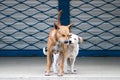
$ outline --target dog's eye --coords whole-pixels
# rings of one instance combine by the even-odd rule
[[[76,40],[76,38],[73,39]]]
[[[66,35],[62,34],[63,37],[66,37],[64,36]]]

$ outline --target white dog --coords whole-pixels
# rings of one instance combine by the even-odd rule
[[[82,37],[80,37],[72,33],[71,32],[71,36],[69,40],[69,46],[67,48],[67,53],[65,63],[64,70],[65,72],[68,72],[66,71],[65,70],[67,70],[67,60],[70,59],[70,69],[71,73],[75,73],[74,70],[74,64],[77,56],[79,52],[79,43],[78,45],[79,41],[81,44],[83,41]]]
[[[71,73],[75,73],[74,68],[74,64],[79,51],[79,42],[82,43],[83,41],[82,37],[80,37],[72,33],[71,32],[71,36],[69,40],[69,44],[67,48],[67,53],[64,65],[64,73],[68,73],[67,64],[68,58],[70,62],[69,61],[70,65],[70,69]],[[53,56],[53,63],[52,68],[53,66],[53,72],[56,73],[58,72],[58,69],[60,61],[60,57],[57,51],[54,51]],[[43,48],[43,52],[46,56],[47,49],[45,48]]]

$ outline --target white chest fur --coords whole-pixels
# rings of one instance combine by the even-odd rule
[[[67,57],[73,56],[77,56],[78,54],[79,49],[79,45],[77,44],[71,44],[73,45],[69,45],[67,49]]]

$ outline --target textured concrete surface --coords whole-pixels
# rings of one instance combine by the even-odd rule
[[[0,57],[0,80],[81,80],[79,79],[84,80],[120,80],[120,58],[118,57],[81,57],[77,58],[75,65],[77,70],[77,74],[64,74],[64,76],[60,77],[59,77],[55,74],[51,73],[51,76],[44,76],[44,74],[46,66],[46,58],[44,57]]]

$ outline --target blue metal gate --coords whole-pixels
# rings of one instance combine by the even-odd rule
[[[84,38],[84,42],[82,46],[81,44],[81,49],[84,51],[85,55],[90,56],[116,56],[120,55],[120,21],[120,1],[118,0],[71,0],[70,3],[70,14],[71,14],[70,18],[71,22],[75,23],[75,28],[74,26],[73,32],[83,37]],[[87,49],[87,53],[86,51]],[[81,55],[83,55],[82,53]]]
[[[78,34],[78,35],[83,37],[84,41],[84,42],[80,47],[80,51],[79,56],[120,56],[120,6],[120,2],[117,0],[109,0],[111,1],[105,0],[57,0],[59,1],[53,0],[43,0],[45,1],[39,0],[0,0],[0,56],[43,56],[42,49],[42,48],[46,46],[47,39],[49,31],[53,24],[57,19],[57,12],[58,8],[63,10],[63,13],[61,18],[62,24],[66,25],[73,21],[74,25],[72,29],[72,32]]]

